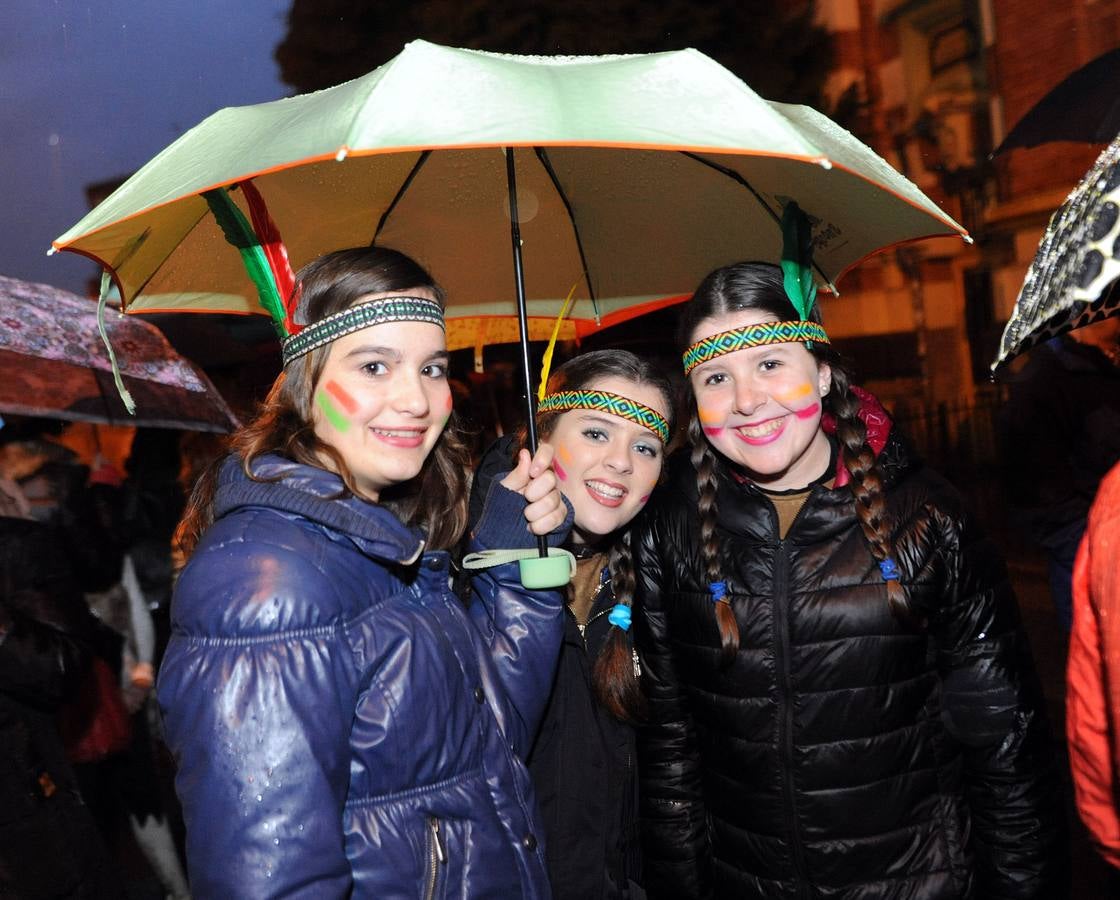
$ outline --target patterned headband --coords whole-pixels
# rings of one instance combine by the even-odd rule
[[[655,434],[666,446],[669,441],[669,426],[667,421],[660,413],[645,405],[613,393],[595,390],[569,390],[546,395],[538,405],[538,412],[560,412],[575,409],[587,409],[605,412],[635,423]]]
[[[442,308],[436,301],[426,298],[401,295],[383,298],[349,307],[304,328],[284,340],[282,344],[283,365],[287,366],[292,361],[319,347],[332,342],[343,336],[371,326],[387,323],[408,321],[425,322],[445,328]]]
[[[691,345],[683,355],[684,372],[686,376],[696,367],[717,357],[740,350],[752,347],[777,343],[809,341],[830,342],[822,325],[809,321],[786,321],[782,322],[754,324],[719,333],[702,339]]]

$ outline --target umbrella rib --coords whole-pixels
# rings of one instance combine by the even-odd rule
[[[393,199],[380,218],[373,237],[368,246],[374,246],[388,218],[430,156],[432,150],[424,150],[420,154],[416,162],[402,183]]]
[[[748,190],[779,227],[781,227],[781,218],[750,183],[739,173],[727,167],[721,165],[689,151],[680,151],[682,155],[710,168],[731,179]],[[821,268],[815,259],[812,262],[813,267],[835,294],[835,288],[831,279]]]
[[[597,318],[600,314],[594,289],[590,277],[584,248],[572,206],[552,166],[547,153],[542,147],[534,147],[534,151],[549,177],[567,213],[578,252],[588,293]]]

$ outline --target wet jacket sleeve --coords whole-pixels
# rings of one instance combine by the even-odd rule
[[[640,814],[644,857],[643,881],[651,898],[696,898],[711,896],[711,853],[706,810],[702,795],[699,753],[685,689],[679,677],[674,658],[667,613],[672,598],[665,589],[655,525],[646,525],[635,535],[637,580],[635,634],[642,670],[642,687],[648,702],[646,723],[638,732],[640,791]]]
[[[487,695],[500,699],[499,719],[515,752],[523,758],[527,756],[551,689],[562,637],[563,594],[558,591],[533,591],[522,587],[518,564],[512,563],[474,571],[470,579],[469,614],[481,633],[499,682]],[[535,539],[524,522],[524,497],[501,486],[495,478],[489,488],[483,511],[467,542],[468,553],[488,549],[515,549],[535,546]],[[562,527],[548,536],[551,547],[561,543],[571,528],[571,508]]]
[[[177,762],[176,788],[183,805],[190,882],[195,897],[248,898],[348,898],[352,879],[341,826],[349,776],[349,730],[359,688],[341,625],[304,619],[292,611],[331,607],[334,601],[330,579],[302,555],[282,549],[249,544],[232,553],[222,549],[195,556],[177,586],[172,609],[172,636],[159,673],[158,692],[168,743]]]
[[[1111,865],[1120,868],[1120,770],[1120,733],[1116,730],[1120,709],[1120,686],[1116,682],[1120,660],[1120,647],[1108,652],[1110,634],[1120,637],[1120,629],[1110,623],[1110,616],[1100,616],[1098,608],[1115,611],[1120,603],[1120,574],[1115,563],[1115,546],[1119,521],[1116,509],[1100,509],[1103,490],[1091,517],[1089,530],[1079,549],[1073,573],[1073,621],[1069,650],[1066,707],[1066,723],[1070,762],[1077,810],[1099,852]],[[1098,508],[1104,514],[1102,522],[1097,519]]]
[[[943,552],[932,555],[946,565],[944,604],[929,623],[937,649],[942,686],[942,714],[947,730],[963,747],[965,791],[972,818],[972,847],[976,857],[977,896],[999,900],[1007,898],[1062,898],[1068,891],[1068,838],[1050,727],[1046,718],[1042,693],[1003,561],[965,513],[950,515],[934,510],[928,516],[938,531]]]

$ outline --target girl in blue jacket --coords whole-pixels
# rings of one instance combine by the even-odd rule
[[[382,247],[329,253],[298,273],[281,373],[256,418],[232,437],[232,454],[200,479],[177,537],[188,560],[173,596],[171,640],[160,673],[158,692],[186,821],[188,869],[194,897],[548,897],[545,861],[524,757],[546,699],[563,629],[560,594],[523,590],[515,565],[496,566],[473,578],[473,602],[466,610],[449,588],[449,554],[466,527],[469,461],[452,409],[443,326],[443,294],[413,260]],[[532,460],[522,451],[512,472],[495,482],[471,541],[472,549],[531,547],[542,533],[559,543],[568,519],[545,446]]]

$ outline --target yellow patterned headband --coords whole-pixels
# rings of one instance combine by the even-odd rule
[[[587,409],[605,412],[635,423],[647,429],[659,438],[664,446],[669,443],[669,425],[665,418],[655,410],[645,405],[613,393],[595,390],[569,390],[546,395],[538,404],[538,413],[549,412],[561,412],[574,409]]]
[[[696,367],[714,358],[746,348],[777,343],[812,341],[830,343],[823,326],[811,321],[785,321],[750,325],[719,333],[702,339],[691,345],[682,356],[686,376]]]

